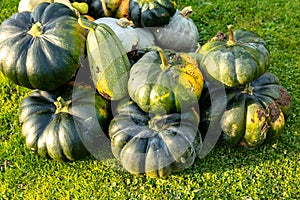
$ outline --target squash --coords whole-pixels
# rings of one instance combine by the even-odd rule
[[[32,151],[44,158],[51,158],[60,161],[73,161],[84,158],[90,154],[99,143],[100,134],[105,135],[108,131],[108,127],[111,118],[109,102],[95,93],[95,90],[84,84],[78,84],[74,86],[70,83],[55,90],[50,91],[34,90],[27,97],[23,99],[20,105],[20,121],[22,124],[22,133],[26,140],[26,146]]]
[[[141,57],[131,68],[128,84],[128,91],[131,99],[139,105],[141,109],[147,112],[163,114],[167,113],[180,112],[189,109],[197,103],[200,97],[204,82],[201,72],[198,68],[198,64],[195,58],[191,54],[185,53],[180,53],[170,50],[163,50],[154,46],[155,51],[148,52]]]
[[[175,14],[177,6],[175,1],[171,0],[159,1],[161,0],[130,0],[129,5],[128,13],[130,18],[137,27],[144,27],[161,26],[165,25],[169,23],[171,17]]]
[[[191,18],[189,18],[193,11],[192,10],[191,6],[188,6],[181,10],[182,11],[177,10],[175,14],[171,17],[170,21],[167,25],[158,27],[150,27],[149,29],[153,34],[155,38],[155,44],[160,47],[164,49],[172,49],[176,51],[183,52],[195,52],[198,46],[199,33],[197,27]]]
[[[222,33],[220,33],[210,41],[203,45],[199,52],[202,58],[200,62],[200,67],[205,79],[212,83],[219,84],[223,84],[228,87],[234,87],[240,85],[244,85],[249,83],[260,76],[265,73],[268,67],[270,59],[270,54],[266,42],[255,33],[250,31],[240,30],[233,31],[232,26],[228,26],[229,30],[229,37]]]
[[[183,170],[189,167],[193,164],[196,157],[201,150],[202,143],[200,134],[197,129],[199,118],[198,113],[193,109],[185,113],[175,113],[167,115],[160,115],[152,116],[144,112],[131,100],[126,100],[120,102],[117,106],[117,111],[115,116],[111,122],[109,128],[109,133],[111,140],[111,145],[112,151],[117,160],[119,160],[124,168],[129,172],[133,174],[145,174],[150,177],[164,177],[174,172]]]
[[[131,66],[126,51],[122,45],[120,40],[109,26],[102,23],[98,24],[84,19],[79,18],[79,24],[85,28],[89,30],[86,41],[86,47],[88,60],[89,62],[92,79],[99,93],[104,97],[109,100],[118,100],[123,98],[128,95],[127,84],[130,70]]]
[[[50,90],[55,89],[66,83],[72,79],[80,65],[81,60],[84,56],[85,52],[86,30],[82,28],[77,21],[77,17],[73,11],[63,4],[57,3],[42,3],[37,6],[33,12],[25,12],[17,13],[3,22],[0,27],[0,71],[13,82],[24,87],[45,90]]]
[[[126,52],[130,52],[136,50],[138,46],[139,38],[134,28],[130,26],[130,22],[125,18],[124,19],[123,17],[121,22],[120,19],[109,17],[103,17],[93,21],[97,24],[103,23],[104,24],[108,25],[114,32],[117,35],[121,42]]]
[[[93,21],[97,24],[102,23],[108,25],[114,32],[117,35],[121,42],[127,53],[129,53],[136,50],[142,50],[142,49],[150,47],[154,45],[154,37],[151,32],[148,31],[142,28],[134,28],[131,21],[130,21],[126,18],[120,18],[120,19],[109,17],[103,17]]]
[[[51,3],[60,3],[64,4],[70,8],[71,9],[73,8],[69,0],[21,0],[19,3],[18,8],[18,12],[25,12],[23,11],[33,12],[33,11],[39,4],[44,2]]]
[[[265,142],[270,141],[280,136],[285,124],[285,122],[292,109],[292,102],[291,97],[287,90],[281,85],[277,77],[273,74],[269,73],[265,73],[260,77],[247,85],[238,87],[226,88],[226,106],[225,110],[221,109],[218,110],[214,108],[219,106],[221,101],[210,102],[210,95],[218,96],[219,92],[225,88],[219,87],[215,87],[214,91],[210,91],[210,94],[206,95],[206,101],[202,100],[202,105],[209,105],[206,107],[201,107],[202,116],[200,126],[204,128],[199,130],[205,135],[207,124],[211,123],[211,120],[219,119],[219,121],[212,122],[216,124],[218,123],[222,130],[221,141],[228,145],[234,146],[241,145],[248,149],[251,149],[259,147]]]

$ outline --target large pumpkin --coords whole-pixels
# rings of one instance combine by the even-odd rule
[[[86,41],[86,47],[88,60],[89,62],[92,79],[97,89],[101,95],[107,99],[112,100],[118,100],[128,95],[127,84],[129,75],[129,71],[131,67],[130,62],[127,56],[127,53],[118,37],[108,25],[102,23],[98,24],[84,19],[79,18],[79,22],[81,25],[89,30]]]
[[[106,134],[110,120],[110,105],[108,101],[96,94],[94,89],[81,85],[71,86],[73,85],[66,85],[52,91],[33,90],[20,104],[20,120],[22,124],[22,132],[25,137],[27,147],[39,155],[43,157],[61,161],[73,161],[83,158],[96,149],[90,149],[99,137],[100,134]]]
[[[266,42],[255,33],[250,31],[242,30],[232,30],[232,26],[229,26],[229,38],[226,34],[220,33],[210,41],[203,45],[199,52],[202,58],[201,59],[200,67],[205,79],[213,83],[221,83],[229,87],[234,87],[240,85],[244,85],[249,83],[260,76],[265,73],[269,64],[270,57]]]
[[[195,105],[200,97],[204,82],[196,60],[191,54],[185,53],[180,53],[170,50],[163,50],[158,47],[157,51],[151,51],[147,53],[132,66],[128,83],[128,91],[130,96],[145,112],[162,113],[180,112],[191,108],[191,106]]]
[[[224,142],[229,145],[241,145],[249,149],[259,147],[266,141],[270,141],[279,136],[283,129],[285,124],[285,121],[291,110],[292,106],[291,97],[286,89],[280,85],[277,77],[270,73],[266,73],[246,86],[236,87],[226,89],[226,98],[227,100],[225,110],[221,109],[218,113],[212,113],[212,108],[215,112],[217,109],[213,109],[223,103],[216,100],[212,103],[209,97],[212,95],[217,96],[220,91],[225,89],[214,87],[214,91],[209,91],[210,95],[204,95],[201,100],[202,104],[208,106],[201,107],[202,111],[200,127],[200,131],[206,132],[207,125],[210,123],[219,124],[223,132],[221,139]],[[218,123],[211,120],[215,120],[219,119]]]
[[[144,27],[161,26],[165,25],[169,23],[171,17],[175,14],[177,6],[175,1],[171,0],[163,0],[165,1],[157,0],[130,0],[129,4],[129,8],[128,12],[129,16],[135,25],[139,27]]]
[[[109,134],[111,139],[112,151],[114,155],[121,163],[126,170],[133,174],[145,174],[151,177],[163,177],[169,175],[170,173],[186,169],[192,165],[202,146],[201,137],[197,130],[199,119],[198,113],[193,110],[186,113],[177,113],[166,115],[152,116],[144,112],[132,101],[122,101],[117,107],[117,114],[110,123]]]
[[[25,87],[46,90],[52,90],[68,82],[74,76],[77,69],[79,68],[81,59],[84,55],[85,45],[86,31],[78,24],[76,15],[70,8],[63,4],[57,3],[41,3],[35,8],[33,12],[23,12],[15,14],[11,17],[3,22],[0,27],[0,69],[4,75],[17,84]]]

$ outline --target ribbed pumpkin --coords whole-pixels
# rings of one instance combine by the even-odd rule
[[[277,77],[270,73],[266,73],[246,86],[236,87],[226,89],[226,99],[227,99],[225,111],[220,109],[219,113],[213,113],[210,111],[221,104],[216,101],[212,105],[208,96],[213,95],[217,96],[220,90],[221,91],[225,89],[215,87],[214,91],[210,91],[210,95],[202,95],[206,96],[206,100],[201,99],[203,104],[210,105],[206,107],[202,107],[202,114],[200,130],[205,132],[208,124],[213,120],[217,119],[218,114],[220,119],[219,124],[223,132],[221,138],[223,142],[229,145],[241,145],[249,149],[256,148],[262,145],[266,141],[270,141],[279,136],[283,129],[285,124],[285,120],[291,111],[292,107],[292,102],[291,97],[287,90],[282,86],[281,86]]]
[[[52,91],[33,90],[28,97],[24,98],[20,105],[20,121],[22,124],[22,132],[26,140],[26,145],[28,148],[42,157],[49,158],[60,161],[74,161],[85,157],[90,154],[90,149],[96,143],[99,138],[99,134],[107,134],[108,126],[110,122],[110,106],[109,102],[96,93],[94,89],[84,85],[78,85],[74,86],[69,84]]]
[[[182,11],[177,10],[175,14],[171,17],[170,21],[167,25],[158,27],[150,27],[149,29],[153,34],[155,38],[155,44],[159,46],[164,49],[172,49],[176,51],[183,52],[194,52],[197,48],[198,41],[199,37],[198,29],[193,21],[189,16],[193,13],[191,6],[188,6],[181,10]]]
[[[229,30],[229,38],[225,33],[220,33],[210,41],[203,45],[199,52],[198,52],[202,57],[200,65],[201,70],[205,79],[212,83],[221,83],[228,87],[235,87],[235,86],[248,84],[266,72],[269,64],[270,56],[266,42],[255,33],[250,31],[242,30],[232,30],[232,26],[228,26]]]
[[[175,113],[168,115],[164,115],[152,116],[144,112],[133,102],[129,100],[127,101],[122,101],[117,107],[117,113],[113,120],[110,122],[109,133],[111,140],[112,151],[114,155],[121,163],[126,170],[133,174],[145,174],[151,177],[163,177],[169,175],[170,173],[183,170],[189,167],[193,164],[196,157],[200,152],[202,144],[201,136],[197,130],[199,119],[198,113],[191,109],[190,112],[184,113]]]
[[[87,57],[89,62],[92,79],[98,91],[101,95],[107,99],[112,100],[118,100],[128,95],[127,85],[129,73],[131,67],[130,62],[127,56],[127,53],[118,37],[108,25],[102,23],[98,24],[81,18],[79,18],[79,23],[84,27],[89,30],[86,41]]]
[[[201,72],[198,68],[198,64],[195,58],[190,53],[180,53],[170,50],[163,50],[159,48],[155,51],[151,51],[142,56],[132,67],[130,71],[130,75],[128,83],[128,88],[129,94],[133,101],[137,103],[145,112],[162,113],[182,112],[183,111],[191,108],[191,106],[195,105],[200,97],[204,82]]]
[[[80,65],[81,58],[84,56],[86,32],[77,22],[77,17],[71,9],[63,4],[57,3],[42,3],[37,6],[33,12],[23,12],[15,14],[3,22],[0,27],[0,69],[4,75],[17,84],[25,87],[46,90],[50,90],[55,89],[69,81],[75,74]]]
[[[177,6],[175,1],[171,0],[163,0],[165,1],[157,0],[130,0],[128,13],[130,18],[137,27],[144,27],[161,26],[165,25],[169,23],[171,17],[175,14]]]

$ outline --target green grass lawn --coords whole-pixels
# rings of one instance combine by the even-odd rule
[[[21,125],[18,120],[20,101],[29,94],[29,90],[15,85],[0,73],[0,103],[1,107],[0,120],[0,199],[142,199],[300,199],[300,117],[300,63],[300,1],[290,0],[267,0],[263,1],[253,0],[249,1],[241,0],[201,0],[185,1],[179,0],[178,5],[180,9],[190,4],[194,11],[192,18],[198,27],[201,36],[198,41],[202,44],[211,38],[220,30],[227,32],[227,24],[233,24],[234,28],[243,28],[256,32],[268,43],[271,54],[271,63],[268,70],[277,76],[293,97],[293,111],[288,119],[284,132],[277,140],[258,149],[250,151],[239,147],[233,148],[217,145],[204,159],[198,159],[192,167],[186,170],[161,179],[155,179],[142,176],[134,176],[122,170],[117,170],[117,163],[113,161],[101,162],[92,157],[71,163],[64,163],[43,159],[32,153],[26,148],[24,139],[21,133]],[[0,23],[17,11],[18,0],[0,0]]]

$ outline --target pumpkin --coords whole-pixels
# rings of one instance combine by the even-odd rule
[[[232,26],[228,26],[229,30],[229,38],[226,34],[220,33],[210,41],[203,45],[199,52],[202,58],[200,62],[200,67],[205,79],[212,83],[220,84],[221,83],[228,87],[234,87],[240,85],[244,85],[249,83],[260,76],[265,73],[269,65],[270,57],[266,42],[255,33],[250,31],[242,30],[232,30]]]
[[[103,23],[104,24],[108,25],[114,32],[117,35],[121,42],[126,52],[130,52],[136,50],[138,46],[139,38],[134,28],[130,26],[130,22],[125,18],[124,19],[123,17],[121,22],[120,19],[109,17],[103,17],[93,21],[97,24]]]
[[[135,28],[132,26],[132,22],[130,21],[126,18],[120,18],[120,19],[109,17],[103,17],[93,21],[98,24],[103,23],[109,26],[114,32],[117,35],[121,42],[127,53],[140,49],[142,49],[153,46],[155,44],[154,41],[154,37],[151,32],[148,31],[142,28]]]
[[[168,175],[173,172],[184,170],[192,165],[196,157],[200,152],[202,143],[201,141],[201,137],[197,129],[199,118],[199,114],[192,109],[188,112],[184,113],[175,113],[167,115],[160,115],[152,116],[141,110],[132,100],[127,100],[125,101],[121,101],[117,106],[117,112],[110,124],[109,129],[109,135],[111,139],[111,144],[112,152],[116,158],[129,173],[136,174],[145,174],[150,177],[163,177]]]
[[[70,1],[74,7],[77,9],[79,8],[76,5],[74,6],[74,3],[85,3],[88,5],[88,9],[87,13],[80,13],[82,14],[86,14],[94,19],[97,19],[101,17],[104,17],[105,15],[101,0],[70,0]],[[83,5],[85,4],[81,4],[81,6]]]
[[[0,27],[0,71],[12,81],[17,84],[28,88],[32,88],[44,90],[50,90],[55,89],[71,80],[80,66],[80,62],[84,54],[85,49],[86,31],[77,23],[77,17],[73,11],[64,4],[56,3],[42,3],[37,6],[33,12],[25,12],[17,13],[3,22]]]
[[[170,21],[167,25],[158,27],[149,27],[150,30],[153,34],[155,38],[155,44],[160,47],[164,49],[172,49],[176,51],[187,52],[193,52],[197,49],[197,45],[199,36],[198,30],[193,20],[189,16],[193,13],[191,6],[188,6],[181,10],[182,11],[177,10],[175,14],[171,17]]]
[[[120,40],[109,26],[103,23],[97,24],[93,22],[83,19],[79,18],[79,23],[84,27],[89,30],[86,41],[86,47],[88,60],[89,62],[92,79],[98,91],[101,95],[107,99],[112,100],[118,100],[128,95],[127,84],[129,75],[129,71],[131,67],[126,51],[122,45]]]
[[[202,98],[202,105],[208,105],[206,108],[202,107],[202,115],[201,123],[204,128],[213,120],[220,116],[218,122],[212,122],[221,126],[222,132],[221,139],[224,143],[232,146],[241,145],[248,149],[260,147],[264,142],[271,141],[280,135],[285,125],[285,121],[292,109],[292,102],[291,97],[287,90],[281,85],[277,77],[273,74],[269,73],[265,73],[260,77],[247,85],[238,87],[226,88],[226,105],[225,110],[219,109],[219,112],[214,108],[220,105],[221,101],[215,101],[210,103],[209,96],[212,95],[217,96],[220,91],[225,89],[215,87],[214,91],[210,91],[210,95],[206,95],[206,104]],[[215,109],[213,114],[210,109]],[[214,116],[211,119],[210,116]]]
[[[22,133],[26,140],[26,146],[31,150],[44,158],[51,158],[60,161],[72,161],[84,158],[94,149],[89,149],[99,139],[99,134],[107,134],[110,117],[110,105],[108,101],[103,98],[87,85],[75,85],[67,84],[55,90],[50,91],[34,90],[27,97],[23,99],[20,105],[20,121],[22,124]]]
[[[175,14],[177,6],[175,1],[171,0],[159,1],[161,0],[130,0],[129,5],[128,13],[130,18],[137,27],[144,27],[161,26],[165,25],[169,23],[171,17]]]
[[[21,0],[19,3],[18,8],[18,12],[22,12],[26,11],[31,12],[35,9],[35,7],[41,3],[45,2],[50,3],[60,3],[64,4],[70,8],[72,9],[73,8],[69,0]]]
[[[180,112],[190,108],[191,106],[195,105],[200,97],[204,82],[196,60],[190,53],[180,53],[170,50],[163,50],[159,48],[155,48],[158,50],[148,52],[141,57],[131,68],[128,83],[128,92],[133,101],[137,103],[145,112],[160,113],[165,113]]]

